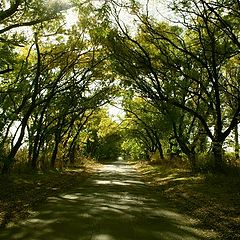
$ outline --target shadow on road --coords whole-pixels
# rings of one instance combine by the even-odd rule
[[[115,162],[111,164],[104,165],[102,169],[95,174],[74,191],[55,197],[49,197],[47,203],[36,209],[34,215],[25,221],[4,230],[0,235],[0,239],[6,239],[13,240],[17,239],[32,240],[92,240],[173,240],[182,239],[186,240],[191,239],[206,239],[210,234],[196,228],[197,221],[180,214],[174,209],[170,207],[168,202],[161,197],[154,189],[142,182],[135,170],[129,165],[123,162]]]

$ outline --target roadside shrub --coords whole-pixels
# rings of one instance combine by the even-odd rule
[[[210,173],[214,171],[214,159],[213,154],[208,152],[203,152],[205,153],[199,153],[197,156],[196,163],[196,167],[198,172],[206,173]]]
[[[225,154],[225,161],[228,166],[232,166],[237,167],[239,166],[239,159],[236,159],[235,153],[233,152],[228,152],[226,153]]]

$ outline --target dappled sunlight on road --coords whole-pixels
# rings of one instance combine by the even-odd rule
[[[79,197],[75,195],[77,194],[71,194],[73,195],[67,194],[66,195],[62,195],[61,197],[67,199],[72,199],[72,200],[80,198]]]
[[[134,169],[129,165],[123,162],[114,162],[116,163],[106,165],[99,171],[86,181],[73,192],[67,192],[61,195],[49,197],[47,203],[38,208],[30,218],[21,222],[17,226],[12,226],[0,233],[0,239],[45,240],[45,239],[58,240],[154,240],[176,240],[181,239],[188,240],[207,239],[207,236],[215,235],[210,232],[204,232],[197,228],[198,221],[189,217],[179,213],[153,188],[143,183]]]
[[[96,184],[99,185],[103,184],[106,185],[104,184],[117,185],[130,185],[128,183],[117,181],[102,180],[96,180]]]
[[[91,239],[94,240],[113,240],[116,238],[114,238],[110,235],[104,234],[100,234],[98,235],[93,235]]]

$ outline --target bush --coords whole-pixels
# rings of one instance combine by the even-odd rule
[[[235,153],[233,152],[226,152],[224,158],[225,156],[225,161],[228,166],[240,167],[238,166],[240,166],[239,163],[239,159],[236,159]]]

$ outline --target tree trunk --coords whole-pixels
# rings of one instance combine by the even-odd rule
[[[74,143],[71,147],[69,151],[69,159],[71,165],[72,163],[72,166],[75,162],[75,156],[76,148],[76,144],[74,141]]]
[[[56,167],[55,166],[56,158],[57,158],[58,148],[61,141],[61,136],[62,128],[64,120],[60,119],[59,120],[59,121],[56,127],[55,134],[55,144],[51,159],[50,166],[52,168]]]
[[[40,119],[39,120],[37,124],[36,130],[36,134],[33,140],[32,146],[33,144],[32,152],[31,165],[33,170],[35,170],[37,166],[37,163],[39,155],[41,143],[41,134],[43,126],[43,120],[44,114],[47,106],[46,103],[41,113]]]
[[[161,159],[163,160],[164,159],[163,148],[162,150],[162,145],[159,139],[157,139],[157,146],[159,153]]]
[[[69,158],[70,164],[74,164],[75,162],[75,158],[76,146],[76,144],[77,146],[76,141],[82,129],[83,125],[84,124],[79,124],[78,127],[77,133],[75,135],[70,145],[69,150]]]
[[[58,147],[60,142],[58,141],[56,141],[55,144],[51,159],[50,166],[52,168],[54,168],[55,167],[56,159],[58,151]]]
[[[214,170],[217,172],[222,172],[224,170],[224,166],[223,151],[223,142],[219,141],[216,141],[212,143],[212,151],[214,159]]]
[[[36,143],[37,145],[33,148],[34,150],[32,154],[31,165],[32,169],[35,170],[36,170],[37,166],[37,164],[39,157],[41,147],[43,146],[44,140],[43,136],[40,136],[40,137],[38,141],[40,142]]]
[[[37,150],[35,150],[32,155],[31,162],[31,166],[32,170],[36,170],[37,166],[37,163],[39,155],[39,151]]]
[[[15,156],[22,144],[22,140],[23,140],[25,134],[25,130],[27,125],[28,120],[31,114],[34,109],[35,105],[34,104],[30,106],[26,114],[22,120],[21,125],[21,130],[17,141],[6,158],[6,160],[4,163],[3,169],[2,170],[2,174],[8,174],[10,171],[10,169],[14,161]]]
[[[14,158],[11,158],[11,156],[9,156],[4,160],[4,164],[3,167],[1,171],[1,174],[5,175],[6,174],[10,174],[10,170],[12,165],[14,161]]]
[[[190,163],[192,172],[196,172],[196,159],[195,146],[192,145],[190,149],[189,145],[191,144],[187,144],[182,138],[181,134],[178,134],[177,129],[175,124],[173,124],[174,135],[179,146],[182,152],[187,155],[188,159]]]
[[[239,142],[238,137],[239,139],[238,129],[238,125],[236,125],[234,129],[234,133],[235,143],[235,157],[237,161],[239,158]]]
[[[196,156],[195,152],[191,151],[188,156],[189,162],[190,160],[191,168],[191,169],[193,173],[197,171]]]

